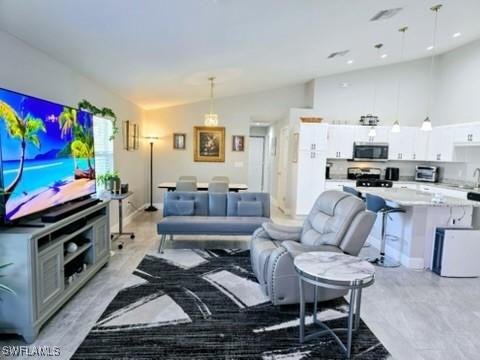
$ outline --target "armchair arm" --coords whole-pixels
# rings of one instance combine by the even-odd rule
[[[292,241],[285,241],[281,243],[282,247],[286,249],[291,256],[293,258],[301,254],[306,252],[321,251],[325,251],[342,253],[341,249],[333,245],[327,245],[323,244],[319,245],[306,245],[298,242]]]
[[[284,241],[286,240],[299,241],[301,236],[302,230],[302,226],[289,226],[276,224],[274,223],[267,222],[262,224],[262,228],[268,235],[272,240]]]

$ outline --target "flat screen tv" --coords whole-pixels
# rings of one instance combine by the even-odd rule
[[[0,121],[1,173],[1,184],[3,191],[3,205],[4,221],[11,222],[67,202],[90,195],[96,191],[94,161],[93,120],[91,114],[65,106],[0,88]]]

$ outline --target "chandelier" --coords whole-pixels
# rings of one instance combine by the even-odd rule
[[[217,114],[213,112],[214,84],[215,77],[209,77],[208,79],[210,82],[210,109],[209,113],[205,114],[204,117],[204,125],[207,126],[217,126],[218,124],[218,116]]]

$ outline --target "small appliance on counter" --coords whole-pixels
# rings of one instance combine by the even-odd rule
[[[480,263],[478,260],[480,256],[480,230],[476,230],[469,228],[437,228],[435,238],[433,254],[432,271],[441,276],[450,277],[476,277],[480,276]]]
[[[428,166],[423,165],[419,166],[416,166],[415,177],[415,181],[435,183],[439,181],[439,176],[440,168],[436,166]]]
[[[362,142],[355,142],[353,150],[353,161],[387,161],[388,159],[389,143]]]
[[[330,179],[330,169],[332,165],[332,163],[327,163],[326,166],[325,178],[328,179]]]
[[[349,167],[347,170],[347,177],[349,180],[368,179],[380,179],[381,177],[381,169],[379,168],[375,168],[367,167],[363,168],[357,167]]]
[[[385,180],[392,181],[398,181],[400,176],[400,172],[399,168],[395,167],[387,167],[385,170]]]

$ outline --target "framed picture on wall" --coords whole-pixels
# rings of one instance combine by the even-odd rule
[[[184,133],[174,133],[173,136],[173,149],[180,150],[185,150],[186,148],[186,134]]]
[[[194,162],[225,162],[225,127],[194,126]]]
[[[237,152],[243,152],[245,147],[245,136],[241,135],[233,135],[232,138],[232,151]]]

